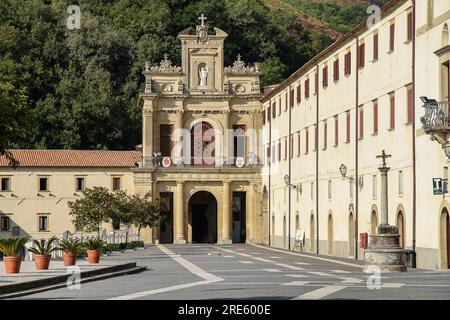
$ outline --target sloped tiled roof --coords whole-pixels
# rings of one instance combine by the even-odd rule
[[[93,150],[30,150],[16,149],[14,150],[10,150],[15,159],[19,161],[19,167],[135,167],[137,162],[141,161],[141,152],[137,151],[115,151]],[[4,156],[0,156],[0,167],[4,167],[9,166],[9,162]]]

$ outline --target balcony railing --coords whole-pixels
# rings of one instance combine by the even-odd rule
[[[438,102],[434,100],[430,100],[423,106],[425,109],[425,115],[420,118],[422,126],[426,133],[432,133],[442,131],[450,131],[450,119],[449,117],[450,101],[446,101]]]
[[[176,169],[174,168],[182,169],[180,168],[186,169],[209,168],[213,169],[216,168],[237,168],[235,169],[254,168],[260,166],[261,162],[259,161],[258,157],[254,156],[250,156],[246,158],[237,159],[237,157],[233,157],[230,161],[226,161],[225,157],[221,157],[219,160],[215,158],[212,164],[202,162],[197,159],[192,158],[187,160],[183,159],[182,163],[175,163],[171,160],[170,162],[164,162],[164,157],[143,157],[140,163],[139,168],[153,168]]]

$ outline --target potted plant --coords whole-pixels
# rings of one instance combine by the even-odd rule
[[[11,238],[7,239],[0,240],[0,252],[2,252],[4,256],[3,258],[5,265],[5,273],[19,273],[22,259],[22,257],[17,255],[22,249],[28,241],[28,238]]]
[[[101,249],[105,244],[105,242],[99,238],[93,238],[95,239],[90,239],[85,242],[84,246],[87,250],[88,258],[88,262],[91,263],[99,263],[101,251]]]
[[[71,266],[76,264],[76,260],[78,252],[79,252],[82,247],[82,244],[79,239],[68,239],[61,241],[61,242],[58,248],[60,250],[63,252],[63,256],[64,266]]]
[[[49,264],[51,259],[51,253],[58,248],[52,244],[58,239],[54,236],[47,240],[45,239],[33,240],[34,247],[29,248],[29,251],[33,253],[37,271],[38,270],[46,270],[49,268]]]

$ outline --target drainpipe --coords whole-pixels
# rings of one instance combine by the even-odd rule
[[[317,77],[313,80],[318,83],[314,85],[317,87],[316,98],[316,130],[315,134],[316,138],[315,144],[316,154],[316,183],[315,181],[316,187],[316,236],[317,234],[316,243],[316,254],[319,255],[319,88],[320,90],[319,81],[319,66],[317,63],[316,67]]]
[[[416,140],[415,133],[416,129],[415,112],[415,89],[416,79],[415,75],[416,63],[416,0],[412,0],[413,8],[413,25],[412,60],[412,98],[413,102],[412,103],[413,113],[414,117],[412,125],[412,147],[413,169],[413,224],[412,247],[412,251],[416,252],[416,181]]]
[[[291,248],[291,180],[292,182],[291,173],[291,162],[292,156],[291,152],[292,148],[291,129],[292,131],[291,124],[291,111],[292,107],[290,104],[292,98],[292,102],[294,102],[292,97],[291,96],[291,85],[289,85],[289,91],[288,95],[289,99],[289,128],[288,137],[289,141],[288,145],[289,149],[288,156],[289,157],[288,162],[288,174],[289,178],[288,193],[288,243],[288,249],[290,252]]]
[[[360,38],[356,37],[356,48],[357,52],[356,57],[357,64],[356,69],[356,96],[355,98],[356,102],[356,106],[355,111],[356,109],[355,134],[355,237],[354,242],[355,240],[355,260],[359,259],[358,258],[358,234],[359,230],[358,226],[359,206],[359,162],[358,154],[359,150],[359,117],[359,59],[361,59],[360,55],[359,46],[359,39]]]
[[[271,130],[272,116],[272,99],[269,99],[269,110],[268,108],[269,113],[268,118],[271,121],[268,121],[269,129],[269,151],[270,157],[268,162],[269,166],[268,187],[268,210],[269,218],[268,216],[269,240],[269,248],[271,245],[271,219],[272,221],[271,212],[271,174],[272,152]],[[266,152],[266,157],[267,155],[267,150]]]

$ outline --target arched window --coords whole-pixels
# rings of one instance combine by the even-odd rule
[[[400,242],[400,247],[403,248],[405,247],[405,225],[404,216],[402,211],[399,211],[397,217],[397,226],[399,231],[400,239],[399,244]]]
[[[442,40],[441,38],[442,46],[443,47],[450,45],[449,38],[449,29],[447,24],[444,24],[442,35]]]
[[[378,225],[378,218],[376,210],[372,210],[371,217],[371,222],[370,226],[371,234],[375,234],[376,233],[376,229]]]

